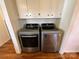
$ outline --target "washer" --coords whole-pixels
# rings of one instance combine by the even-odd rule
[[[58,29],[56,28],[55,24],[49,23],[45,23],[41,25],[41,32],[42,30],[41,36],[42,34],[41,43],[41,51],[46,52],[55,52],[59,51],[61,41],[62,37],[62,32]]]
[[[19,40],[21,44],[22,50],[22,51],[27,52],[35,52],[40,51],[40,38],[39,29],[39,25],[37,24],[27,24],[23,27],[25,28],[20,29],[18,33],[19,35],[19,39],[21,40]]]

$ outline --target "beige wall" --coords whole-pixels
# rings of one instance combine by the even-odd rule
[[[1,46],[9,40],[10,38],[9,34],[5,25],[5,23],[3,19],[2,14],[1,7],[0,10],[0,46]]]

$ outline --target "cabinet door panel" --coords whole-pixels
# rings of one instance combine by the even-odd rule
[[[51,11],[52,9],[51,13],[50,11],[51,15],[53,14],[53,16],[61,15],[59,14],[61,13],[63,6],[64,0],[51,0],[50,3],[51,1],[50,5],[51,3]]]
[[[32,17],[37,16],[38,16],[39,10],[39,0],[27,0],[28,8],[29,17],[30,16],[34,16]]]
[[[19,14],[20,17],[26,17],[27,13],[27,1],[25,0],[16,0],[16,2]]]
[[[41,16],[45,16],[43,17],[48,16],[49,16],[50,6],[50,0],[40,0],[40,12]]]

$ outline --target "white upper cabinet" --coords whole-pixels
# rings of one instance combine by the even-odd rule
[[[63,9],[64,0],[16,0],[17,7],[20,19],[21,18],[61,18],[62,9]]]
[[[20,18],[24,18],[27,14],[28,15],[27,9],[28,11],[27,6],[27,1],[25,0],[16,0],[16,3],[19,15]]]
[[[27,0],[27,6],[28,12],[27,10],[28,14],[28,17],[37,17],[39,12],[39,0]]]
[[[50,3],[50,9],[51,7],[50,15],[52,16],[61,17],[62,10],[64,6],[64,0],[51,0]]]
[[[50,12],[49,14],[50,10],[50,0],[40,0],[40,13],[41,17],[46,17],[50,16]]]

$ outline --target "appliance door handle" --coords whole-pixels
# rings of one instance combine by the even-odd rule
[[[38,37],[36,36],[32,35],[34,36],[29,35],[27,36],[20,36],[23,37]]]

